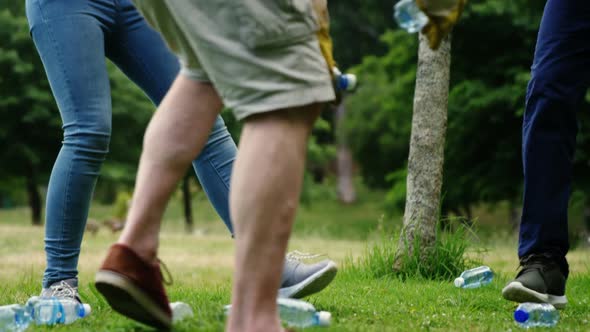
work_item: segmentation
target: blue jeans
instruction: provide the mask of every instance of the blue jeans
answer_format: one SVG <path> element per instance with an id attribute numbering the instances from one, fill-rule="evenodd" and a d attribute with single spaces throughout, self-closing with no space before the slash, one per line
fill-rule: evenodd
<path id="1" fill-rule="evenodd" d="M 43 63 L 63 121 L 64 137 L 63 144 L 52 171 L 47 194 L 45 247 L 47 258 L 47 268 L 44 275 L 43 286 L 47 287 L 54 282 L 77 277 L 77 266 L 81 244 L 92 196 L 99 172 L 108 150 L 111 133 L 111 102 L 109 81 L 105 61 L 106 56 L 144 91 L 155 104 L 160 103 L 179 71 L 179 62 L 167 47 L 158 33 L 151 29 L 129 0 L 26 0 L 26 7 L 31 33 Z M 232 233 L 228 202 L 230 174 L 236 153 L 236 147 L 221 117 L 219 117 L 201 154 L 192 164 L 209 199 Z"/>
<path id="2" fill-rule="evenodd" d="M 570 196 L 577 128 L 576 112 L 590 84 L 590 2 L 586 0 L 549 0 L 546 5 L 538 37 L 532 71 L 532 77 L 528 87 L 525 113 L 523 125 L 523 162 L 525 179 L 524 186 L 523 217 L 521 221 L 519 245 L 519 256 L 523 257 L 531 254 L 546 253 L 557 257 L 563 269 L 567 274 L 567 264 L 565 256 L 569 249 L 567 210 Z"/>

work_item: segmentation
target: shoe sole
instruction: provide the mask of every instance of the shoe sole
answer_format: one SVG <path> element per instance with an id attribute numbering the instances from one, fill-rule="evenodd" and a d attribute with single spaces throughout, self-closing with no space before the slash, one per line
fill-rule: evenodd
<path id="1" fill-rule="evenodd" d="M 337 273 L 337 267 L 335 263 L 330 261 L 327 266 L 315 273 L 299 283 L 289 287 L 279 289 L 279 297 L 286 298 L 293 298 L 297 299 L 305 297 L 318 292 L 327 287 L 335 277 Z"/>
<path id="2" fill-rule="evenodd" d="M 111 307 L 117 312 L 127 317 L 152 327 L 162 330 L 169 330 L 172 325 L 172 318 L 164 311 L 142 290 L 133 284 L 131 280 L 121 274 L 111 271 L 101 270 L 96 275 L 95 284 L 98 291 L 104 296 Z"/>
<path id="3" fill-rule="evenodd" d="M 502 291 L 503 297 L 507 300 L 520 303 L 530 302 L 539 303 L 548 303 L 552 304 L 555 308 L 560 309 L 564 309 L 567 303 L 567 299 L 566 296 L 559 296 L 547 294 L 540 293 L 528 288 L 524 286 L 521 282 L 513 281 L 506 286 Z"/>

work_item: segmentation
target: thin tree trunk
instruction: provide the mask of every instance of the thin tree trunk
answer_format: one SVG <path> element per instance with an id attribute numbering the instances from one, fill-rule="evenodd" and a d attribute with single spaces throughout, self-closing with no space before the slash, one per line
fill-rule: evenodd
<path id="1" fill-rule="evenodd" d="M 420 33 L 420 40 L 413 111 L 412 128 L 408 163 L 407 192 L 403 226 L 394 263 L 394 270 L 401 270 L 403 262 L 402 257 L 414 254 L 414 250 L 419 250 L 421 257 L 426 257 L 430 252 L 436 240 L 436 228 L 440 210 L 441 191 L 443 174 L 444 150 L 447 122 L 447 111 L 450 71 L 450 37 L 446 38 L 438 50 L 434 51 L 429 48 L 427 39 Z M 413 248 L 419 242 L 419 248 Z"/>
<path id="2" fill-rule="evenodd" d="M 192 201 L 191 197 L 190 184 L 191 174 L 189 173 L 184 177 L 182 186 L 183 198 L 184 213 L 185 219 L 185 231 L 189 234 L 193 232 L 194 225 L 193 222 L 193 217 L 191 201 Z"/>
<path id="3" fill-rule="evenodd" d="M 354 163 L 351 150 L 350 149 L 347 141 L 344 135 L 337 135 L 337 168 L 338 190 L 338 196 L 340 201 L 346 204 L 350 204 L 356 202 L 356 194 L 353 177 L 353 167 Z M 337 108 L 335 115 L 336 119 L 336 130 L 339 134 L 339 129 L 346 113 L 345 102 L 344 104 L 344 96 Z"/>
<path id="4" fill-rule="evenodd" d="M 32 222 L 33 225 L 38 226 L 42 225 L 41 216 L 42 218 L 41 196 L 38 189 L 36 175 L 33 165 L 30 165 L 28 175 L 26 179 L 26 185 L 27 189 L 29 206 L 31 210 Z"/>

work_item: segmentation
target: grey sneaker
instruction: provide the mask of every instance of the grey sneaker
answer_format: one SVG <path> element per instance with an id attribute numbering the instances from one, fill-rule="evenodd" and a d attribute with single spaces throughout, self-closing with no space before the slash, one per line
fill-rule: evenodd
<path id="1" fill-rule="evenodd" d="M 508 300 L 520 303 L 526 302 L 549 303 L 559 309 L 563 309 L 567 303 L 567 299 L 565 295 L 566 276 L 559 266 L 557 262 L 548 255 L 529 255 L 521 260 L 522 269 L 517 275 L 515 280 L 509 283 L 502 291 L 503 297 Z"/>
<path id="2" fill-rule="evenodd" d="M 318 292 L 327 287 L 334 278 L 337 272 L 336 263 L 328 259 L 312 264 L 305 264 L 302 260 L 317 258 L 319 255 L 304 254 L 296 251 L 288 254 L 285 261 L 279 293 L 279 297 L 296 298 L 302 298 Z"/>
<path id="3" fill-rule="evenodd" d="M 70 298 L 82 303 L 81 299 L 78 293 L 78 283 L 77 279 L 72 278 L 72 279 L 63 280 L 58 282 L 53 283 L 49 288 L 44 288 L 41 293 L 40 297 L 49 297 L 66 298 Z"/>

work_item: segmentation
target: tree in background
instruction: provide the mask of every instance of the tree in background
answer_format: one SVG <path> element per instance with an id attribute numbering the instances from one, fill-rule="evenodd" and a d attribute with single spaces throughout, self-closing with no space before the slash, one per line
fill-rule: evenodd
<path id="1" fill-rule="evenodd" d="M 359 76 L 360 85 L 355 94 L 351 95 L 346 99 L 347 115 L 343 122 L 341 134 L 347 136 L 356 161 L 360 164 L 360 172 L 367 185 L 374 188 L 386 188 L 391 185 L 386 181 L 387 175 L 397 169 L 405 168 L 407 161 L 411 124 L 413 91 L 415 86 L 415 80 L 417 57 L 417 39 L 402 31 L 387 31 L 380 40 L 390 51 L 383 56 L 367 56 L 360 65 L 351 70 Z"/>
<path id="2" fill-rule="evenodd" d="M 6 1 L 0 3 L 0 39 L 2 43 L 0 47 L 0 138 L 0 188 L 6 188 L 15 183 L 22 183 L 28 198 L 34 224 L 41 224 L 43 199 L 39 188 L 45 185 L 58 152 L 63 135 L 59 113 L 53 97 L 42 65 L 29 34 L 27 21 L 24 12 L 24 1 Z M 118 191 L 122 189 L 128 190 L 133 184 L 140 153 L 144 130 L 153 112 L 154 107 L 146 96 L 114 66 L 109 64 L 113 102 L 113 135 L 110 146 L 110 153 L 104 166 L 97 190 L 104 200 L 113 203 Z"/>
<path id="3" fill-rule="evenodd" d="M 57 113 L 57 109 L 46 80 L 44 71 L 30 38 L 26 19 L 24 15 L 24 2 L 5 1 L 0 6 L 0 39 L 2 43 L 0 47 L 0 86 L 1 95 L 0 106 L 0 181 L 12 181 L 23 178 L 31 213 L 33 224 L 40 225 L 42 218 L 42 199 L 38 184 L 46 182 L 60 143 L 61 124 Z"/>
<path id="4" fill-rule="evenodd" d="M 444 151 L 447 122 L 447 109 L 450 77 L 451 49 L 450 36 L 444 39 L 439 49 L 435 50 L 430 49 L 427 38 L 420 33 L 414 105 L 407 178 L 407 194 L 403 226 L 394 263 L 394 269 L 399 270 L 403 268 L 403 257 L 412 256 L 416 250 L 423 256 L 430 255 L 436 239 L 436 228 L 438 223 L 443 175 Z"/>
<path id="5" fill-rule="evenodd" d="M 337 144 L 337 155 L 336 159 L 337 167 L 337 191 L 340 202 L 347 204 L 353 204 L 356 200 L 356 193 L 354 185 L 354 162 L 351 150 L 349 146 L 348 139 L 345 135 L 340 135 L 336 138 Z M 335 119 L 336 133 L 340 132 L 339 127 L 341 126 L 346 114 L 346 107 L 343 99 L 336 107 L 335 114 Z"/>
<path id="6" fill-rule="evenodd" d="M 446 144 L 441 208 L 443 214 L 453 213 L 470 217 L 472 206 L 481 203 L 492 204 L 507 201 L 517 210 L 521 199 L 522 168 L 521 163 L 521 129 L 524 100 L 536 36 L 544 2 L 520 0 L 510 1 L 491 0 L 487 1 L 471 1 L 454 31 L 452 56 L 453 70 L 450 84 L 447 140 Z M 372 188 L 391 188 L 385 200 L 387 209 L 392 216 L 400 214 L 405 204 L 408 148 L 410 139 L 411 105 L 416 67 L 416 43 L 414 37 L 398 30 L 385 32 L 380 40 L 388 51 L 382 56 L 365 56 L 361 64 L 353 68 L 363 82 L 356 93 L 347 99 L 348 114 L 345 120 L 345 131 L 365 182 Z M 584 168 L 582 159 L 579 165 Z"/>

